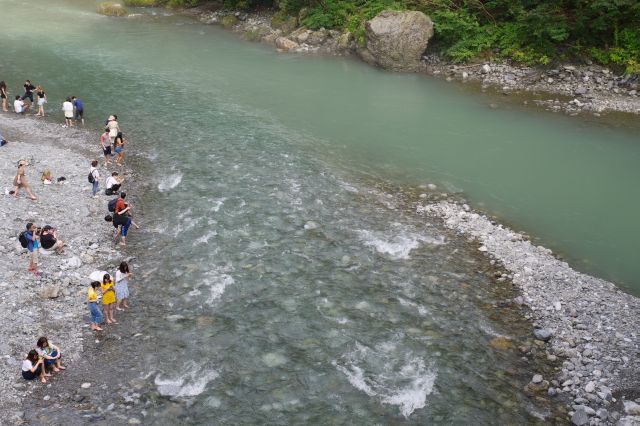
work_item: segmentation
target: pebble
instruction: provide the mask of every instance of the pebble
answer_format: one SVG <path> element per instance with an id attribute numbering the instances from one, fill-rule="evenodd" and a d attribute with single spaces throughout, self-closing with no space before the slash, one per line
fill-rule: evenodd
<path id="1" fill-rule="evenodd" d="M 535 374 L 537 375 L 534 375 L 531 381 L 533 382 L 531 383 L 537 384 L 541 383 L 543 380 L 543 376 L 539 374 Z"/>
<path id="2" fill-rule="evenodd" d="M 538 340 L 547 341 L 551 338 L 553 334 L 550 330 L 544 329 L 534 329 L 533 334 Z"/>
<path id="3" fill-rule="evenodd" d="M 592 381 L 585 386 L 585 391 L 588 393 L 593 393 L 595 390 L 595 383 Z"/>
<path id="4" fill-rule="evenodd" d="M 86 389 L 91 387 L 91 383 L 87 382 L 85 382 L 81 384 L 81 388 Z"/>

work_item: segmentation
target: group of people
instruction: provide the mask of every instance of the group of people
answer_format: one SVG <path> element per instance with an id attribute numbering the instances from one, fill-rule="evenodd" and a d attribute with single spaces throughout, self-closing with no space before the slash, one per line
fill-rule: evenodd
<path id="1" fill-rule="evenodd" d="M 25 380 L 33 380 L 39 377 L 42 383 L 47 383 L 47 377 L 51 377 L 52 373 L 57 373 L 67 368 L 62 366 L 61 357 L 61 351 L 59 347 L 50 343 L 46 337 L 40 337 L 37 342 L 35 348 L 29 351 L 22 363 L 22 375 Z"/>
<path id="2" fill-rule="evenodd" d="M 28 114 L 37 105 L 37 111 L 34 115 L 44 117 L 45 115 L 44 107 L 48 100 L 44 88 L 40 85 L 34 86 L 29 79 L 23 85 L 24 91 L 24 95 L 15 95 L 13 105 L 14 112 L 18 114 Z M 82 101 L 74 95 L 66 98 L 62 105 L 66 126 L 70 127 L 74 125 L 74 121 L 80 121 L 84 126 L 84 105 Z M 0 81 L 0 98 L 2 105 L 2 110 L 5 112 L 9 111 L 7 103 L 8 103 L 9 93 L 7 85 L 5 81 Z"/>
<path id="3" fill-rule="evenodd" d="M 122 261 L 115 273 L 115 283 L 113 277 L 107 273 L 104 274 L 101 281 L 91 281 L 87 294 L 87 303 L 91 318 L 91 329 L 97 331 L 102 331 L 100 325 L 105 318 L 107 324 L 117 324 L 114 315 L 114 310 L 123 311 L 128 308 L 127 300 L 129 296 L 128 280 L 132 275 L 128 263 L 124 261 Z M 100 310 L 98 305 L 98 294 L 100 294 L 104 313 Z"/>
<path id="4" fill-rule="evenodd" d="M 105 320 L 107 324 L 117 324 L 114 311 L 123 311 L 128 308 L 129 289 L 128 282 L 132 275 L 128 263 L 122 261 L 114 274 L 104 273 L 100 280 L 91 280 L 86 300 L 91 319 L 90 328 L 95 331 L 102 331 L 101 325 Z M 66 368 L 61 365 L 61 352 L 58 346 L 50 344 L 46 337 L 41 337 L 37 343 L 37 347 L 29 352 L 22 363 L 22 377 L 27 380 L 41 379 L 42 383 L 47 383 L 47 377 Z M 38 253 L 40 249 L 63 254 L 65 243 L 58 237 L 57 230 L 48 224 L 40 228 L 30 221 L 19 237 L 20 242 L 29 252 L 29 264 L 28 271 L 40 277 L 38 267 Z M 119 191 L 125 179 L 115 171 L 105 180 L 105 195 L 116 195 L 117 199 L 111 200 L 108 206 L 113 215 L 109 215 L 115 229 L 114 238 L 116 242 L 120 237 L 120 245 L 125 245 L 127 232 L 131 225 L 138 228 L 131 216 L 133 206 L 125 201 L 127 193 Z M 124 155 L 124 138 L 118 124 L 116 115 L 111 115 L 105 123 L 105 130 L 100 139 L 100 146 L 105 159 L 104 165 L 109 166 L 112 152 L 116 153 L 115 164 L 121 166 Z M 9 193 L 16 198 L 23 189 L 31 200 L 37 200 L 25 177 L 28 164 L 25 160 L 20 160 L 13 183 L 14 189 Z M 18 100 L 23 103 L 14 103 L 14 108 L 21 107 L 16 112 L 26 113 L 30 107 L 26 99 L 33 101 L 34 89 L 39 99 L 44 99 L 41 106 L 46 102 L 46 95 L 41 86 L 34 87 L 27 79 L 25 83 L 25 95 Z M 63 107 L 66 120 L 80 119 L 83 123 L 83 104 L 78 98 L 67 98 Z M 97 160 L 92 160 L 89 175 L 89 181 L 92 185 L 92 195 L 96 198 L 99 185 L 100 175 Z M 8 111 L 6 101 L 8 94 L 5 83 L 0 81 L 0 92 L 3 110 Z M 52 177 L 50 169 L 45 169 L 40 177 L 44 185 L 52 184 Z M 67 126 L 73 126 L 73 121 L 66 121 Z M 43 107 L 37 115 L 44 116 Z M 58 178 L 59 182 L 66 178 Z"/>

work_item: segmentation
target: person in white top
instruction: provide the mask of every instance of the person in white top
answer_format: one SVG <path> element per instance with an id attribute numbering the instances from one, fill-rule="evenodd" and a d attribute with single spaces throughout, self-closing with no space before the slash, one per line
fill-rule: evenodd
<path id="1" fill-rule="evenodd" d="M 97 168 L 98 164 L 98 160 L 93 160 L 91 164 L 90 172 L 88 176 L 90 183 L 92 183 L 92 194 L 95 199 L 97 197 L 97 193 L 99 182 L 100 176 L 99 172 Z"/>
<path id="2" fill-rule="evenodd" d="M 124 179 L 123 177 L 119 177 L 117 172 L 113 172 L 112 175 L 107 178 L 105 185 L 106 186 L 105 193 L 107 195 L 116 195 L 120 188 Z"/>
<path id="3" fill-rule="evenodd" d="M 62 108 L 64 112 L 65 120 L 65 124 L 70 127 L 74 126 L 73 125 L 74 112 L 74 108 L 70 98 L 67 98 L 63 104 Z"/>
<path id="4" fill-rule="evenodd" d="M 14 101 L 14 111 L 19 114 L 27 113 L 30 106 L 30 105 L 26 103 L 21 99 L 19 95 L 17 95 Z"/>
<path id="5" fill-rule="evenodd" d="M 33 380 L 37 377 L 39 377 L 42 383 L 47 383 L 46 376 L 51 376 L 45 372 L 44 362 L 43 358 L 39 356 L 38 352 L 35 350 L 31 350 L 23 361 L 21 371 L 22 369 L 22 375 L 25 380 Z"/>

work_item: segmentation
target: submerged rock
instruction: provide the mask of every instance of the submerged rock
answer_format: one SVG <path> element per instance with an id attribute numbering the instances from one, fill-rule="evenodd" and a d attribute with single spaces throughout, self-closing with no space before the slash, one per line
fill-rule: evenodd
<path id="1" fill-rule="evenodd" d="M 282 50 L 287 51 L 295 49 L 299 47 L 299 44 L 294 41 L 289 39 L 290 38 L 283 37 L 279 37 L 275 40 L 276 46 L 277 48 Z"/>
<path id="2" fill-rule="evenodd" d="M 429 40 L 433 35 L 433 24 L 430 18 L 420 11 L 400 11 L 386 10 L 381 12 L 375 17 L 365 23 L 365 32 L 366 48 L 361 52 L 361 56 L 365 61 L 373 63 L 385 69 L 395 71 L 417 71 L 422 68 L 421 59 L 426 49 Z"/>

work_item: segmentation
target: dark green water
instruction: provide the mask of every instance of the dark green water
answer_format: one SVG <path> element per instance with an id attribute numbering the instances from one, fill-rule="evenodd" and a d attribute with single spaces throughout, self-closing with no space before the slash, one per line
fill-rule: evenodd
<path id="1" fill-rule="evenodd" d="M 538 411 L 521 390 L 529 375 L 516 352 L 494 351 L 487 342 L 498 335 L 519 336 L 523 328 L 488 318 L 483 301 L 499 298 L 472 250 L 404 207 L 397 194 L 380 192 L 373 187 L 411 186 L 432 182 L 447 191 L 461 191 L 474 203 L 537 237 L 541 243 L 563 253 L 576 267 L 613 280 L 638 293 L 638 229 L 635 218 L 640 203 L 634 195 L 640 178 L 640 144 L 635 133 L 529 111 L 503 111 L 486 108 L 486 100 L 421 76 L 387 74 L 349 60 L 277 55 L 268 47 L 245 43 L 218 29 L 157 11 L 126 19 L 111 19 L 95 15 L 92 2 L 55 0 L 0 0 L 0 74 L 15 95 L 25 77 L 44 85 L 50 98 L 49 111 L 59 116 L 62 97 L 75 94 L 85 101 L 89 125 L 97 128 L 108 114 L 116 113 L 129 140 L 127 155 L 149 165 L 145 193 L 136 194 L 145 213 L 145 230 L 128 238 L 145 276 L 145 294 L 136 296 L 155 308 L 135 320 L 135 328 L 150 338 L 131 347 L 133 370 L 149 381 L 149 393 L 186 403 L 193 423 L 347 424 L 404 423 L 528 423 Z M 165 416 L 163 403 L 147 412 Z"/>

